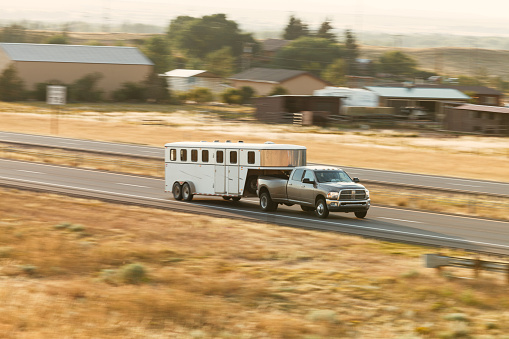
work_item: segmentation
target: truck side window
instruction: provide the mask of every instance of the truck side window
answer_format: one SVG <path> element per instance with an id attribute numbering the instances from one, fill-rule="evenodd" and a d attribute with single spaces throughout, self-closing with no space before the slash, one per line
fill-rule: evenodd
<path id="1" fill-rule="evenodd" d="M 303 178 L 302 179 L 308 178 L 309 180 L 314 181 L 315 181 L 315 177 L 313 171 L 307 170 L 306 170 Z"/>
<path id="2" fill-rule="evenodd" d="M 175 149 L 170 149 L 170 161 L 176 161 L 177 159 L 177 150 Z"/>
<path id="3" fill-rule="evenodd" d="M 198 160 L 198 150 L 194 149 L 192 150 L 191 151 L 191 161 L 193 162 L 197 162 Z"/>
<path id="4" fill-rule="evenodd" d="M 209 151 L 207 150 L 202 150 L 202 162 L 209 162 Z"/>
<path id="5" fill-rule="evenodd" d="M 222 151 L 217 151 L 216 156 L 216 162 L 219 163 L 223 163 L 224 161 L 224 152 Z"/>
<path id="6" fill-rule="evenodd" d="M 187 161 L 187 150 L 185 149 L 181 149 L 180 152 L 180 161 Z"/>
<path id="7" fill-rule="evenodd" d="M 304 170 L 302 169 L 296 169 L 293 174 L 291 179 L 294 181 L 301 181 L 303 173 Z"/>
<path id="8" fill-rule="evenodd" d="M 237 164 L 237 151 L 231 151 L 230 154 L 230 164 Z"/>
<path id="9" fill-rule="evenodd" d="M 255 164 L 255 152 L 253 151 L 248 151 L 248 164 Z"/>

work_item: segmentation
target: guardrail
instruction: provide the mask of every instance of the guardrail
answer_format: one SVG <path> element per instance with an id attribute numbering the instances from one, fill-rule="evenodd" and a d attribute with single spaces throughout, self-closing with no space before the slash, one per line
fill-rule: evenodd
<path id="1" fill-rule="evenodd" d="M 474 270 L 474 277 L 479 278 L 481 270 L 503 273 L 505 274 L 507 283 L 509 283 L 509 263 L 505 263 L 481 260 L 479 259 L 472 259 L 453 257 L 444 256 L 437 254 L 425 254 L 423 257 L 425 268 L 433 268 L 437 269 L 438 273 L 442 274 L 442 268 L 447 266 L 454 267 L 465 268 Z"/>

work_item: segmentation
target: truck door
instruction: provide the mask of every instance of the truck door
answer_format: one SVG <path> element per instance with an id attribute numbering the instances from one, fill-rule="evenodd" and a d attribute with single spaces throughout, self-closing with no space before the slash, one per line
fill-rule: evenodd
<path id="1" fill-rule="evenodd" d="M 227 179 L 227 194 L 239 194 L 239 150 L 227 150 L 227 156 L 226 161 L 228 174 Z"/>
<path id="2" fill-rule="evenodd" d="M 288 181 L 287 188 L 287 192 L 288 198 L 289 200 L 300 201 L 300 197 L 301 181 L 303 174 L 304 170 L 302 169 L 295 169 L 292 173 Z"/>
<path id="3" fill-rule="evenodd" d="M 226 173 L 225 154 L 225 150 L 216 150 L 214 157 L 215 159 L 214 187 L 215 194 L 226 193 Z"/>
<path id="4" fill-rule="evenodd" d="M 313 183 L 304 183 L 302 182 L 300 188 L 301 186 L 300 193 L 300 201 L 301 201 L 308 204 L 314 205 L 315 193 L 315 184 Z M 307 178 L 311 181 L 316 182 L 316 179 L 313 171 L 311 170 L 306 170 L 302 179 L 303 180 Z"/>

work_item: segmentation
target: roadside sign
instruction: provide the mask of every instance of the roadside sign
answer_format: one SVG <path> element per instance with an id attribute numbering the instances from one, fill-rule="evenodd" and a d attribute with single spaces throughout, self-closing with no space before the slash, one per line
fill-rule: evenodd
<path id="1" fill-rule="evenodd" d="M 68 89 L 64 86 L 60 86 L 50 85 L 52 86 L 47 86 L 47 104 L 52 105 L 65 105 L 66 103 L 66 89 Z"/>

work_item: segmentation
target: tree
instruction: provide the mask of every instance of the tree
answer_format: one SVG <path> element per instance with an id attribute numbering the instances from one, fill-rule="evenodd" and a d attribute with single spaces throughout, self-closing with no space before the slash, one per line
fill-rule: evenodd
<path id="1" fill-rule="evenodd" d="M 378 61 L 377 68 L 379 72 L 399 77 L 406 76 L 411 76 L 415 74 L 417 65 L 416 61 L 409 56 L 399 51 L 390 51 L 385 53 L 380 57 Z"/>
<path id="2" fill-rule="evenodd" d="M 98 81 L 104 76 L 100 73 L 97 72 L 88 74 L 77 80 L 69 87 L 69 95 L 70 101 L 93 102 L 97 102 L 101 100 L 103 92 L 97 88 Z"/>
<path id="3" fill-rule="evenodd" d="M 322 72 L 321 77 L 333 85 L 336 86 L 344 85 L 345 83 L 346 68 L 346 64 L 344 59 L 337 59 L 331 64 Z"/>
<path id="4" fill-rule="evenodd" d="M 22 43 L 26 41 L 26 31 L 25 27 L 16 24 L 12 24 L 12 25 L 5 27 L 1 30 L 0 39 L 1 42 L 7 42 Z"/>
<path id="5" fill-rule="evenodd" d="M 303 36 L 308 36 L 309 32 L 308 25 L 302 22 L 301 19 L 296 18 L 293 14 L 292 16 L 291 14 L 288 25 L 286 27 L 283 35 L 283 39 L 290 40 L 294 40 L 299 38 Z"/>
<path id="6" fill-rule="evenodd" d="M 194 18 L 187 16 L 181 16 L 171 22 L 169 27 L 168 34 L 175 47 L 184 51 L 191 57 L 202 58 L 208 54 L 226 47 L 230 47 L 233 57 L 240 57 L 245 43 L 252 43 L 256 50 L 258 44 L 254 39 L 251 34 L 242 33 L 236 22 L 227 19 L 225 14 L 215 14 L 213 15 L 204 16 L 201 18 Z"/>
<path id="7" fill-rule="evenodd" d="M 25 99 L 26 95 L 24 83 L 22 79 L 18 76 L 16 68 L 12 65 L 3 71 L 0 77 L 0 100 L 5 101 L 16 101 Z"/>
<path id="8" fill-rule="evenodd" d="M 308 71 L 318 76 L 321 72 L 324 69 L 336 59 L 343 57 L 344 53 L 342 47 L 328 39 L 312 37 L 301 37 L 279 50 L 274 59 L 272 65 L 279 68 L 303 70 Z"/>
<path id="9" fill-rule="evenodd" d="M 235 60 L 230 46 L 225 46 L 225 47 L 210 53 L 206 56 L 205 61 L 206 69 L 211 72 L 219 76 L 224 77 L 228 77 L 234 73 L 235 64 Z"/>
<path id="10" fill-rule="evenodd" d="M 155 36 L 150 38 L 144 48 L 144 51 L 147 56 L 154 64 L 154 71 L 157 73 L 164 73 L 170 70 L 172 65 L 171 54 L 168 41 L 164 37 L 160 36 Z"/>
<path id="11" fill-rule="evenodd" d="M 337 42 L 336 36 L 332 33 L 329 31 L 333 29 L 333 27 L 331 25 L 329 20 L 327 20 L 323 22 L 320 27 L 316 34 L 316 37 L 321 38 L 328 39 L 334 42 Z"/>
<path id="12" fill-rule="evenodd" d="M 359 55 L 358 46 L 356 42 L 355 36 L 351 30 L 347 29 L 345 32 L 345 46 L 346 52 L 345 50 L 346 68 L 346 74 L 353 75 L 357 73 L 357 59 Z"/>
<path id="13" fill-rule="evenodd" d="M 277 95 L 284 95 L 288 94 L 288 90 L 284 87 L 280 85 L 276 85 L 268 95 L 270 96 Z"/>
<path id="14" fill-rule="evenodd" d="M 145 100 L 152 102 L 162 103 L 167 102 L 171 99 L 170 91 L 169 90 L 167 81 L 165 77 L 160 77 L 156 72 L 152 72 L 144 84 L 145 88 L 144 96 Z"/>

